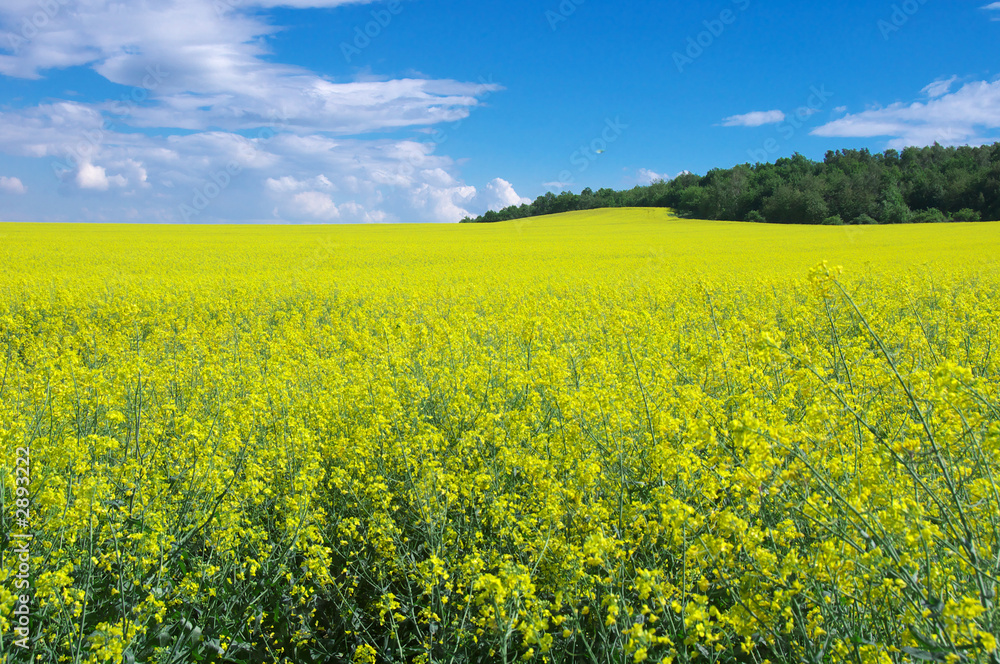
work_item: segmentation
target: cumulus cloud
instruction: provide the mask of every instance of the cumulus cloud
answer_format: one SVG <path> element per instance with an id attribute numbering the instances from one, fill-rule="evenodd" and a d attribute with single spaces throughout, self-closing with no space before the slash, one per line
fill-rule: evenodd
<path id="1" fill-rule="evenodd" d="M 480 191 L 462 181 L 454 160 L 438 153 L 437 143 L 385 138 L 387 130 L 418 130 L 466 118 L 486 96 L 502 88 L 494 83 L 411 77 L 392 79 L 369 75 L 355 80 L 334 80 L 302 67 L 278 63 L 268 49 L 268 38 L 280 30 L 260 8 L 329 8 L 373 0 L 174 0 L 126 3 L 115 0 L 60 0 L 41 27 L 29 23 L 40 9 L 37 0 L 5 0 L 0 5 L 0 34 L 10 29 L 10 40 L 0 39 L 0 75 L 37 79 L 53 68 L 88 67 L 111 82 L 128 87 L 123 99 L 58 100 L 32 106 L 0 109 L 0 153 L 45 160 L 58 175 L 62 194 L 101 197 L 106 206 L 79 206 L 84 219 L 128 218 L 128 210 L 144 209 L 157 221 L 264 221 L 260 210 L 274 210 L 287 221 L 456 221 L 467 214 L 485 211 L 485 205 L 522 199 L 496 179 Z"/>
<path id="2" fill-rule="evenodd" d="M 908 103 L 898 102 L 885 107 L 874 108 L 838 119 L 812 130 L 813 135 L 829 137 L 867 138 L 884 136 L 888 138 L 887 147 L 899 149 L 909 146 L 926 146 L 936 142 L 943 145 L 984 144 L 997 140 L 987 136 L 1000 128 L 1000 81 L 968 83 L 954 92 L 949 92 L 951 81 L 945 88 L 943 80 L 925 87 L 924 92 L 932 99 Z"/>
<path id="3" fill-rule="evenodd" d="M 295 194 L 292 200 L 292 207 L 302 215 L 323 221 L 332 221 L 340 218 L 340 212 L 329 194 L 316 191 L 306 191 Z"/>
<path id="4" fill-rule="evenodd" d="M 105 168 L 90 163 L 84 162 L 78 168 L 75 179 L 78 186 L 82 189 L 90 189 L 100 191 L 107 191 L 111 186 L 124 187 L 128 184 L 127 178 L 119 174 L 108 176 Z"/>
<path id="5" fill-rule="evenodd" d="M 342 222 L 417 221 L 456 221 L 469 213 L 479 214 L 487 209 L 475 187 L 469 188 L 458 176 L 456 163 L 448 156 L 436 154 L 436 143 L 384 138 L 346 138 L 288 133 L 250 137 L 224 132 L 198 132 L 193 134 L 160 136 L 102 128 L 99 118 L 71 103 L 14 111 L 0 111 L 0 152 L 43 158 L 60 176 L 69 193 L 80 191 L 112 197 L 144 195 L 152 217 L 165 222 L 203 221 L 269 221 L 259 211 L 278 205 L 281 219 L 288 221 L 316 221 L 318 215 L 333 219 L 330 207 L 319 208 L 307 197 L 292 205 L 293 195 L 309 191 L 334 195 Z M 185 216 L 179 208 L 204 197 L 206 185 L 213 194 L 218 181 L 226 185 L 220 194 L 211 198 L 209 205 Z M 139 203 L 130 198 L 130 208 Z"/>
<path id="6" fill-rule="evenodd" d="M 768 124 L 775 124 L 783 122 L 786 116 L 781 110 L 772 110 L 770 111 L 757 111 L 744 114 L 731 116 L 723 119 L 722 126 L 729 127 L 756 127 Z"/>
<path id="7" fill-rule="evenodd" d="M 339 209 L 343 218 L 349 218 L 351 221 L 359 223 L 382 223 L 387 221 L 388 216 L 384 211 L 366 209 L 353 201 L 350 201 L 341 205 Z"/>
<path id="8" fill-rule="evenodd" d="M 480 195 L 480 207 L 484 206 L 488 209 L 497 210 L 514 205 L 531 204 L 531 199 L 519 196 L 511 183 L 501 178 L 495 178 L 486 185 L 483 192 Z"/>
<path id="9" fill-rule="evenodd" d="M 450 187 L 438 187 L 425 183 L 412 188 L 409 195 L 413 208 L 427 217 L 449 222 L 456 222 L 467 216 L 472 216 L 472 212 L 468 209 L 476 197 L 477 191 L 475 187 L 463 185 L 458 185 Z"/>
<path id="10" fill-rule="evenodd" d="M 19 178 L 15 177 L 0 176 L 0 192 L 11 194 L 25 194 L 27 189 Z"/>

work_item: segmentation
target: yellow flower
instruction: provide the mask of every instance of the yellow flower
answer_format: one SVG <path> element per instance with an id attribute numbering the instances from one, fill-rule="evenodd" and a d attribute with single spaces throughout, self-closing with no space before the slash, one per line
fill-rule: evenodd
<path id="1" fill-rule="evenodd" d="M 367 644 L 363 644 L 356 647 L 351 661 L 355 664 L 375 664 L 377 656 L 377 651 L 371 646 Z"/>

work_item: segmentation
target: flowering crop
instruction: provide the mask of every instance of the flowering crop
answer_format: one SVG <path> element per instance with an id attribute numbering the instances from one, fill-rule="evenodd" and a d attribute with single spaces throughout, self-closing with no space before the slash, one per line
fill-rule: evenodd
<path id="1" fill-rule="evenodd" d="M 661 210 L 613 210 L 493 225 L 321 227 L 0 226 L 0 628 L 4 661 L 451 662 L 455 661 L 996 662 L 996 587 L 1000 572 L 1000 381 L 1000 223 L 833 228 L 680 221 Z M 17 533 L 30 534 L 30 635 L 21 648 L 18 635 Z M 18 497 L 17 449 L 30 450 L 30 492 Z M 31 518 L 16 513 L 26 499 Z"/>

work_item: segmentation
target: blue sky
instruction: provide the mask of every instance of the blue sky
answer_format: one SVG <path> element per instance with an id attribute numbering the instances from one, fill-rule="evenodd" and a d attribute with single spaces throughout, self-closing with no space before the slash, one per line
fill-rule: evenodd
<path id="1" fill-rule="evenodd" d="M 450 221 L 553 191 L 627 187 L 661 177 L 789 156 L 796 151 L 819 160 L 828 149 L 993 143 L 1000 139 L 1000 2 L 921 0 L 838 3 L 738 0 L 693 3 L 556 0 L 458 3 L 429 0 L 7 0 L 0 7 L 0 221 L 254 222 L 276 223 Z"/>

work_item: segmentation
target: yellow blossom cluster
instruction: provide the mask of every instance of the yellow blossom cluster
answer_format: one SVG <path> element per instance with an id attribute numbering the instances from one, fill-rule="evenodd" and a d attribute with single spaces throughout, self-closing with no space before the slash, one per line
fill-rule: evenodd
<path id="1" fill-rule="evenodd" d="M 0 650 L 9 661 L 447 662 L 452 661 L 627 662 L 996 662 L 1000 562 L 1000 225 L 986 224 L 846 228 L 781 226 L 678 220 L 662 210 L 612 210 L 489 225 L 325 227 L 0 226 Z M 30 534 L 30 649 L 15 646 L 18 560 L 13 534 Z M 30 450 L 30 482 L 19 481 L 16 458 Z M 20 486 L 29 486 L 27 520 L 18 503 Z"/>

